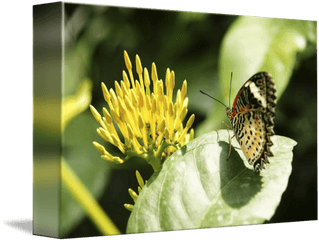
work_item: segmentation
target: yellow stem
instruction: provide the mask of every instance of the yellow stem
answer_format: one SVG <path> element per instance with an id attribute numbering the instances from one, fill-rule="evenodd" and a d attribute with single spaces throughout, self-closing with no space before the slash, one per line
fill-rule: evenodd
<path id="1" fill-rule="evenodd" d="M 81 206 L 86 212 L 87 214 L 95 224 L 102 234 L 107 235 L 116 235 L 121 233 L 112 221 L 107 215 L 89 191 L 83 184 L 70 167 L 62 157 L 61 165 L 62 171 L 62 179 L 74 198 L 78 201 Z"/>

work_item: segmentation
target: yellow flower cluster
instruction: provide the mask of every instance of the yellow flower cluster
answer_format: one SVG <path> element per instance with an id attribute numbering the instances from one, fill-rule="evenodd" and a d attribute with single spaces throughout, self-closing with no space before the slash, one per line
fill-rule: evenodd
<path id="1" fill-rule="evenodd" d="M 145 159 L 156 170 L 168 156 L 194 138 L 194 129 L 190 130 L 195 118 L 194 114 L 189 118 L 185 126 L 182 125 L 187 113 L 188 99 L 186 96 L 187 88 L 187 84 L 186 80 L 183 82 L 182 89 L 177 91 L 175 104 L 173 101 L 173 90 L 175 86 L 175 73 L 167 68 L 165 80 L 165 87 L 163 80 L 158 79 L 155 63 L 152 64 L 151 79 L 147 68 L 143 70 L 140 58 L 136 54 L 136 70 L 139 80 L 134 80 L 132 64 L 126 51 L 124 51 L 124 59 L 128 74 L 123 70 L 123 79 L 119 82 L 115 81 L 115 90 L 109 89 L 102 82 L 102 88 L 104 99 L 108 103 L 109 109 L 103 108 L 103 118 L 91 104 L 90 108 L 92 113 L 96 120 L 101 126 L 97 130 L 98 134 L 106 141 L 116 146 L 127 157 L 123 158 L 111 154 L 99 143 L 93 142 L 94 147 L 98 150 L 101 155 L 102 159 L 120 164 L 133 156 L 137 156 Z M 114 124 L 116 124 L 121 133 L 121 137 L 117 132 Z"/>

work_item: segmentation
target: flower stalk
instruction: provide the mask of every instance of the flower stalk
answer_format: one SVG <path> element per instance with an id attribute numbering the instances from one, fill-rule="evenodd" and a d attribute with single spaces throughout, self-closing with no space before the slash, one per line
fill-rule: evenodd
<path id="1" fill-rule="evenodd" d="M 78 201 L 80 205 L 86 212 L 95 224 L 102 234 L 107 235 L 116 235 L 121 233 L 104 211 L 87 188 L 85 186 L 73 171 L 65 160 L 62 157 L 61 166 L 62 172 L 61 176 L 64 183 L 69 190 L 73 197 Z"/>

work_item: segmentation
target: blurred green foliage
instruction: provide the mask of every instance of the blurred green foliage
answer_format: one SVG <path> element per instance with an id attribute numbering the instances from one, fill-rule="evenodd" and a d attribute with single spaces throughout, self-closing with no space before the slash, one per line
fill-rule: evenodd
<path id="1" fill-rule="evenodd" d="M 80 178 L 83 183 L 90 191 L 96 199 L 100 198 L 103 193 L 104 188 L 109 184 L 110 178 L 110 173 L 111 169 L 110 164 L 102 161 L 91 161 L 93 155 L 95 155 L 96 149 L 91 147 L 92 143 L 95 139 L 95 122 L 90 113 L 87 111 L 80 114 L 72 121 L 68 124 L 63 134 L 63 145 L 62 154 L 72 168 Z M 61 203 L 60 208 L 61 212 L 60 219 L 60 234 L 64 236 L 81 221 L 85 214 L 81 206 L 74 199 L 65 184 L 62 181 L 61 194 Z"/>
<path id="2" fill-rule="evenodd" d="M 247 18 L 227 15 L 154 10 L 70 4 L 65 3 L 65 49 L 64 96 L 74 94 L 79 84 L 85 77 L 93 80 L 93 89 L 92 104 L 100 111 L 106 104 L 102 96 L 101 81 L 109 88 L 114 88 L 114 80 L 121 80 L 124 67 L 123 50 L 127 51 L 135 68 L 135 54 L 139 54 L 143 66 L 150 70 L 152 62 L 156 63 L 159 78 L 164 79 L 167 67 L 175 71 L 176 77 L 175 89 L 181 88 L 184 79 L 188 81 L 189 115 L 194 113 L 196 117 L 194 127 L 196 136 L 216 128 L 226 117 L 226 112 L 198 91 L 203 90 L 228 104 L 228 95 L 230 72 L 234 71 L 232 98 L 244 82 L 267 62 L 272 63 L 280 46 L 291 36 L 297 36 L 298 42 L 290 41 L 287 58 L 290 62 L 275 81 L 284 87 L 279 87 L 281 96 L 276 109 L 275 130 L 276 134 L 286 136 L 296 140 L 298 144 L 294 151 L 293 170 L 287 189 L 277 210 L 270 222 L 295 221 L 316 219 L 317 198 L 316 145 L 316 119 L 317 115 L 316 92 L 316 23 L 303 21 L 269 20 L 251 20 L 255 27 L 255 32 L 246 27 Z M 153 174 L 151 166 L 139 159 L 133 159 L 123 165 L 105 163 L 92 145 L 91 139 L 102 142 L 95 130 L 98 126 L 88 110 L 71 121 L 66 131 L 84 131 L 65 140 L 65 146 L 71 146 L 74 140 L 81 142 L 81 152 L 86 154 L 66 158 L 80 177 L 86 180 L 91 189 L 99 189 L 99 203 L 122 232 L 125 232 L 130 213 L 123 207 L 123 203 L 133 203 L 127 192 L 128 187 L 137 190 L 135 170 L 139 170 L 145 180 Z M 101 235 L 84 213 L 77 215 L 77 224 L 72 223 L 65 229 L 66 237 L 80 237 Z M 112 146 L 105 144 L 106 149 L 112 153 L 119 155 Z M 280 36 L 274 34 L 272 24 L 276 26 Z M 95 176 L 85 173 L 90 168 L 95 172 Z M 77 163 L 77 157 L 86 159 Z M 239 47 L 245 45 L 246 40 L 248 48 Z M 254 54 L 242 57 L 249 52 Z M 261 21 L 266 27 L 259 26 Z M 231 65 L 224 66 L 229 60 Z M 256 39 L 252 46 L 251 39 Z M 105 175 L 97 180 L 101 174 Z"/>

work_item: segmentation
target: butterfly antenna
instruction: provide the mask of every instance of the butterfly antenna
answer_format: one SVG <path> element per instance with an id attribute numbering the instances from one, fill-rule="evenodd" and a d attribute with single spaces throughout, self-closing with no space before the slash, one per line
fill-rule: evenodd
<path id="1" fill-rule="evenodd" d="M 218 100 L 206 93 L 200 90 L 201 93 L 215 100 L 223 105 L 227 108 L 228 108 L 225 104 Z"/>
<path id="2" fill-rule="evenodd" d="M 229 108 L 230 106 L 231 91 L 232 79 L 233 72 L 231 72 L 230 86 L 229 99 Z"/>

